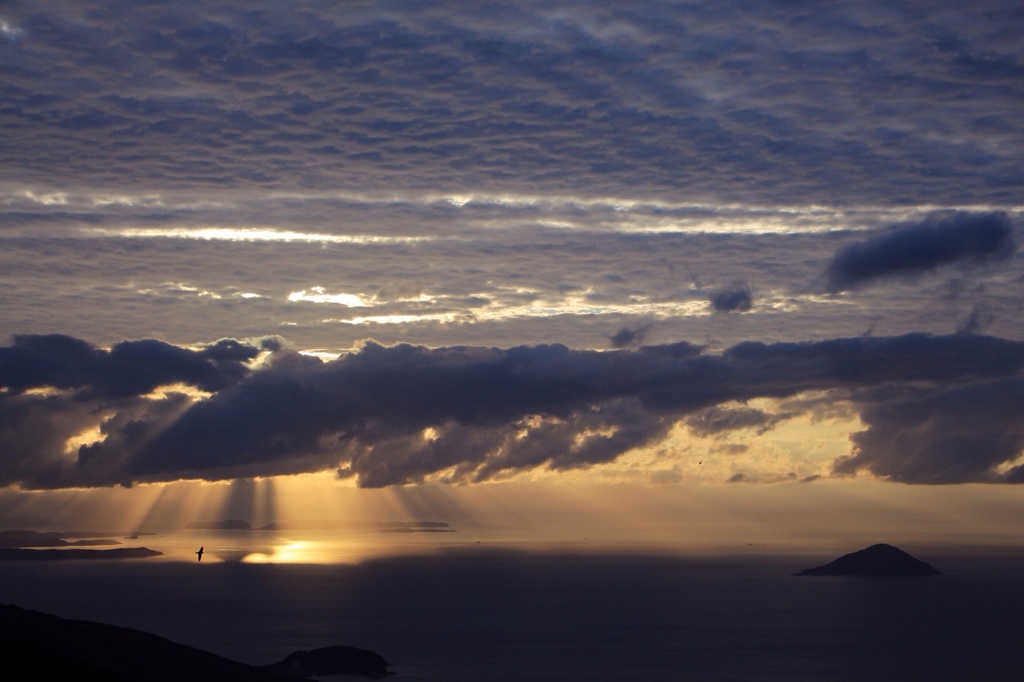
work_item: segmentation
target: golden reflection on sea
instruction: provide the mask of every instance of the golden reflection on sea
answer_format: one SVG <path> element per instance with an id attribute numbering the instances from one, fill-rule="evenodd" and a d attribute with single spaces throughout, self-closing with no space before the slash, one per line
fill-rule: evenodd
<path id="1" fill-rule="evenodd" d="M 394 533 L 368 529 L 351 529 L 318 531 L 208 530 L 185 529 L 176 531 L 147 535 L 141 534 L 135 539 L 120 541 L 126 546 L 143 546 L 162 552 L 162 556 L 147 561 L 171 561 L 199 563 L 203 565 L 224 562 L 235 562 L 259 564 L 303 564 L 360 563 L 371 558 L 399 554 L 419 554 L 466 543 L 453 532 L 424 533 L 414 532 Z M 203 546 L 202 560 L 197 560 L 196 551 Z"/>

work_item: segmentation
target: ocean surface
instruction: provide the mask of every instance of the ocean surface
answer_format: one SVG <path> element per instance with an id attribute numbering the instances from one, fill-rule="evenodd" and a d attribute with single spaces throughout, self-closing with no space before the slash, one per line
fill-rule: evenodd
<path id="1" fill-rule="evenodd" d="M 250 664 L 271 663 L 294 651 L 341 643 L 375 650 L 391 662 L 398 680 L 436 681 L 591 680 L 1024 680 L 1024 558 L 993 553 L 914 553 L 943 571 L 942 577 L 916 579 L 795 577 L 793 572 L 825 562 L 812 557 L 775 555 L 757 548 L 719 556 L 576 545 L 529 547 L 464 544 L 424 537 L 406 540 L 402 553 L 361 553 L 359 560 L 337 563 L 252 563 L 240 560 L 252 535 L 222 533 L 206 546 L 220 552 L 199 563 L 191 556 L 195 537 L 141 538 L 137 543 L 170 550 L 167 559 L 114 561 L 0 562 L 0 601 L 59 615 L 140 629 Z"/>

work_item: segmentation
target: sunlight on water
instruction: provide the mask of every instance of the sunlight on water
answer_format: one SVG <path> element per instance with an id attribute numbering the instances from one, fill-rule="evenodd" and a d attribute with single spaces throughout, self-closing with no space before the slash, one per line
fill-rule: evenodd
<path id="1" fill-rule="evenodd" d="M 729 555 L 752 553 L 838 553 L 884 541 L 910 550 L 923 545 L 962 546 L 1021 546 L 1019 529 L 1024 521 L 1024 488 L 979 486 L 890 488 L 864 481 L 766 485 L 653 485 L 595 483 L 584 473 L 563 475 L 569 482 L 523 481 L 472 486 L 427 485 L 366 490 L 327 474 L 210 483 L 188 482 L 109 489 L 54 491 L 44 495 L 9 490 L 0 496 L 7 528 L 102 532 L 125 547 L 147 547 L 164 553 L 154 561 L 196 562 L 198 548 L 205 547 L 202 563 L 353 564 L 379 557 L 421 555 L 456 547 L 509 547 L 534 550 L 639 551 L 681 555 Z M 225 530 L 224 520 L 246 529 Z"/>
<path id="2" fill-rule="evenodd" d="M 249 563 L 327 563 L 336 558 L 337 553 L 323 543 L 303 541 L 296 541 L 282 544 L 274 547 L 271 553 L 254 552 L 243 557 L 242 561 Z"/>
<path id="3" fill-rule="evenodd" d="M 263 531 L 185 529 L 161 533 L 145 534 L 118 540 L 124 547 L 145 547 L 162 552 L 162 556 L 145 560 L 149 562 L 197 562 L 196 552 L 201 546 L 204 550 L 201 562 L 203 566 L 221 563 L 273 564 L 355 564 L 379 557 L 419 555 L 470 543 L 459 539 L 456 532 L 420 532 L 409 530 L 398 532 L 373 528 L 353 528 L 340 530 Z"/>

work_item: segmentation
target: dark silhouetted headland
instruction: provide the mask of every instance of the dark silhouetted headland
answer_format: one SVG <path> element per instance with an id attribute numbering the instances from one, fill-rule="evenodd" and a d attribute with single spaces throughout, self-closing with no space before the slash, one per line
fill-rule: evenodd
<path id="1" fill-rule="evenodd" d="M 116 533 L 71 532 L 40 532 L 29 530 L 5 530 L 0 532 L 0 547 L 53 547 L 116 545 L 121 544 L 117 541 L 109 538 Z M 83 538 L 70 541 L 64 538 Z"/>
<path id="2" fill-rule="evenodd" d="M 119 548 L 103 550 L 77 549 L 42 549 L 4 548 L 0 549 L 0 561 L 53 561 L 89 559 L 93 560 L 132 559 L 146 558 L 163 555 L 162 552 L 144 547 L 136 547 L 132 548 Z"/>
<path id="3" fill-rule="evenodd" d="M 845 555 L 825 565 L 800 571 L 797 575 L 804 576 L 890 576 L 901 577 L 942 575 L 939 571 L 930 565 L 893 546 L 885 544 L 876 544 L 865 549 Z"/>
<path id="4" fill-rule="evenodd" d="M 0 606 L 0 646 L 5 651 L 4 670 L 34 671 L 40 679 L 85 679 L 150 682 L 176 682 L 180 680 L 230 682 L 286 682 L 300 678 L 239 663 L 202 650 L 175 643 L 152 634 L 130 629 L 86 621 L 65 619 L 12 605 Z"/>
<path id="5" fill-rule="evenodd" d="M 347 646 L 332 646 L 306 651 L 296 651 L 281 661 L 266 667 L 267 670 L 298 675 L 306 677 L 343 674 L 348 675 L 359 675 L 373 677 L 382 677 L 392 673 L 388 672 L 389 663 L 382 657 L 373 651 Z"/>
<path id="6" fill-rule="evenodd" d="M 115 534 L 113 533 L 75 532 L 40 532 L 25 530 L 0 531 L 0 561 L 44 561 L 86 559 L 135 559 L 162 555 L 162 552 L 143 547 L 125 548 L 102 550 L 77 549 L 71 547 L 119 545 L 118 541 L 102 537 Z M 70 541 L 63 539 L 68 537 L 79 538 L 100 538 L 98 539 L 81 539 Z"/>

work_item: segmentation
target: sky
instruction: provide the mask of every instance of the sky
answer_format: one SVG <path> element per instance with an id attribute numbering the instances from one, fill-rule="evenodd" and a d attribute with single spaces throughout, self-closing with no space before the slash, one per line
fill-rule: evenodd
<path id="1" fill-rule="evenodd" d="M 1022 224 L 1024 175 L 1024 9 L 1019 2 L 444 2 L 13 2 L 0 4 L 0 509 L 8 521 L 99 522 L 104 503 L 143 523 L 160 503 L 183 520 L 229 512 L 281 520 L 240 488 L 347 501 L 340 515 L 444 516 L 467 524 L 534 504 L 533 524 L 629 517 L 651 527 L 698 505 L 711 528 L 728 518 L 779 519 L 776 531 L 800 536 L 810 509 L 821 509 L 820 533 L 899 526 L 958 538 L 996 533 L 1024 507 L 1024 363 Z M 224 501 L 214 508 L 195 503 L 197 489 Z"/>

